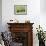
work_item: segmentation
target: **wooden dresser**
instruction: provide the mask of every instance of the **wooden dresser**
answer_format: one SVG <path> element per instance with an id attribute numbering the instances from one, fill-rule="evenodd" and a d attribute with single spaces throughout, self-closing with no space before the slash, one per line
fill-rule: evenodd
<path id="1" fill-rule="evenodd" d="M 32 23 L 6 23 L 10 26 L 8 27 L 10 32 L 12 33 L 12 37 L 13 41 L 15 41 L 17 43 L 22 43 L 22 45 L 20 46 L 33 46 L 33 30 L 31 29 L 33 29 L 32 25 L 34 24 Z M 19 45 L 18 44 L 18 46 L 19 46 Z"/>

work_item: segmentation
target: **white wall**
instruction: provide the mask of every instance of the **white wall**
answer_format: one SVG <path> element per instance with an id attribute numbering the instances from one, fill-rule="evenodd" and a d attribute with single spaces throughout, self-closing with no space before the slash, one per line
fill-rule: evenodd
<path id="1" fill-rule="evenodd" d="M 42 14 L 41 11 L 40 6 L 42 7 L 41 5 L 43 4 L 40 5 L 40 1 L 41 0 L 2 0 L 2 21 L 3 31 L 7 31 L 8 29 L 8 27 L 7 22 L 12 19 L 16 19 L 20 21 L 18 22 L 25 22 L 25 20 L 30 20 L 31 23 L 34 23 L 33 28 L 33 37 L 34 35 L 33 40 L 33 44 L 34 46 L 38 46 L 38 40 L 36 36 L 36 26 L 37 28 L 40 23 L 42 27 L 46 29 L 45 26 L 46 28 L 46 21 L 45 23 L 46 17 L 46 15 Z M 14 5 L 18 5 L 17 4 L 27 5 L 27 15 L 14 15 Z M 37 40 L 36 41 L 36 39 L 37 39 Z"/>

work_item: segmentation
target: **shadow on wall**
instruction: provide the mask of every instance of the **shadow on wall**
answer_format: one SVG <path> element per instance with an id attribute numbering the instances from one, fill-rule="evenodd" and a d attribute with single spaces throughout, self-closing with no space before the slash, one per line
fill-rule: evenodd
<path id="1" fill-rule="evenodd" d="M 0 17 L 0 32 L 1 30 L 1 15 Z"/>
<path id="2" fill-rule="evenodd" d="M 46 14 L 46 0 L 40 0 L 40 11 L 45 14 Z"/>
<path id="3" fill-rule="evenodd" d="M 2 31 L 2 0 L 0 0 L 0 31 Z"/>

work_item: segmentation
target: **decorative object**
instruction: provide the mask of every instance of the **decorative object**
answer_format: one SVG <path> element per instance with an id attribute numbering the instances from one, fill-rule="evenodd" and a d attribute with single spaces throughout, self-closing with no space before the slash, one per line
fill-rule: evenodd
<path id="1" fill-rule="evenodd" d="M 12 20 L 11 20 L 9 21 L 14 21 Z"/>
<path id="2" fill-rule="evenodd" d="M 4 45 L 6 46 L 10 46 L 10 42 L 12 42 L 12 39 L 11 32 L 7 31 L 3 32 L 1 32 L 2 34 L 1 35 L 4 42 Z"/>
<path id="3" fill-rule="evenodd" d="M 16 19 L 12 19 L 8 22 L 11 23 L 18 23 L 20 22 Z"/>
<path id="4" fill-rule="evenodd" d="M 38 35 L 39 45 L 40 46 L 45 46 L 45 37 L 42 27 L 41 28 L 39 24 L 39 28 L 35 28 L 37 29 L 37 34 L 35 35 Z"/>
<path id="5" fill-rule="evenodd" d="M 44 31 L 45 39 L 46 42 L 46 31 Z"/>
<path id="6" fill-rule="evenodd" d="M 26 20 L 25 23 L 30 23 L 30 20 Z"/>
<path id="7" fill-rule="evenodd" d="M 0 46 L 5 46 L 4 43 L 3 38 L 2 40 L 1 31 L 0 34 Z"/>
<path id="8" fill-rule="evenodd" d="M 14 5 L 14 14 L 17 15 L 26 15 L 27 13 L 27 5 Z"/>

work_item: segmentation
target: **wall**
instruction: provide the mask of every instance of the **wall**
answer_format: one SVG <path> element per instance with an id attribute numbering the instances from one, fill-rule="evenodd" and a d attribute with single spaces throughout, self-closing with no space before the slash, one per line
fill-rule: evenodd
<path id="1" fill-rule="evenodd" d="M 4 31 L 8 29 L 6 27 L 5 29 L 6 25 L 6 23 L 11 19 L 15 19 L 19 20 L 19 22 L 24 22 L 26 20 L 30 20 L 30 22 L 39 23 L 39 21 L 40 17 L 39 19 L 40 11 L 40 0 L 39 1 L 37 0 L 33 1 L 35 0 L 31 1 L 33 0 L 29 1 L 31 0 L 18 0 L 20 1 L 16 0 L 3 0 L 2 3 L 2 20 L 3 26 L 5 26 L 4 28 L 5 30 Z M 27 5 L 27 15 L 21 15 L 17 16 L 19 15 L 14 15 L 14 5 L 15 5 L 18 4 Z M 18 19 L 18 18 L 19 18 L 20 19 Z M 38 20 L 38 21 L 37 22 L 37 20 Z"/>
<path id="2" fill-rule="evenodd" d="M 40 6 L 41 12 L 45 14 L 46 12 L 46 0 L 40 0 Z"/>
<path id="3" fill-rule="evenodd" d="M 2 31 L 2 0 L 0 0 L 0 31 Z"/>
<path id="4" fill-rule="evenodd" d="M 46 20 L 45 22 L 46 18 L 46 0 L 40 0 L 40 23 L 43 28 L 44 31 L 46 31 Z"/>
<path id="5" fill-rule="evenodd" d="M 9 20 L 14 19 L 14 20 L 16 19 L 19 20 L 19 22 L 25 22 L 25 20 L 30 20 L 31 23 L 34 23 L 34 25 L 33 25 L 33 44 L 34 46 L 38 46 L 38 40 L 36 36 L 36 27 L 38 27 L 39 24 L 41 24 L 42 27 L 43 27 L 43 29 L 45 30 L 46 28 L 45 27 L 46 27 L 45 25 L 46 25 L 45 19 L 46 19 L 46 16 L 43 13 L 41 13 L 42 10 L 41 9 L 42 6 L 40 7 L 40 0 L 2 0 L 2 26 L 3 26 L 3 29 L 2 29 L 3 31 L 7 31 L 8 30 L 8 25 L 7 25 L 7 22 L 9 22 Z M 27 5 L 27 15 L 14 15 L 14 5 L 18 4 Z M 42 5 L 42 4 L 41 4 Z M 45 29 L 44 29 L 45 28 Z"/>

